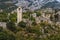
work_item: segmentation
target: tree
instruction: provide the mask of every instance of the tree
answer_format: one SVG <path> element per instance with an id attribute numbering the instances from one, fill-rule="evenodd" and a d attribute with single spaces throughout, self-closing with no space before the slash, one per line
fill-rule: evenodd
<path id="1" fill-rule="evenodd" d="M 14 32 L 16 32 L 16 30 L 17 32 L 16 27 L 14 22 L 7 22 L 7 24 L 6 24 L 8 29 Z"/>
<path id="2" fill-rule="evenodd" d="M 26 11 L 28 12 L 23 12 L 23 18 L 29 18 L 31 16 L 29 15 L 33 13 L 34 12 Z"/>
<path id="3" fill-rule="evenodd" d="M 24 28 L 26 27 L 26 23 L 22 21 L 18 23 L 18 26 Z"/>
<path id="4" fill-rule="evenodd" d="M 4 29 L 1 27 L 0 30 L 0 40 L 15 40 L 15 34 L 14 36 L 13 32 L 8 31 L 10 30 Z"/>
<path id="5" fill-rule="evenodd" d="M 0 40 L 15 40 L 15 37 L 12 35 L 6 34 L 8 33 L 0 32 Z"/>
<path id="6" fill-rule="evenodd" d="M 35 18 L 31 16 L 29 19 L 32 21 L 35 21 Z"/>
<path id="7" fill-rule="evenodd" d="M 3 30 L 3 27 L 0 27 L 0 32 L 4 31 Z"/>
<path id="8" fill-rule="evenodd" d="M 3 12 L 0 12 L 0 22 L 7 22 L 7 13 Z"/>
<path id="9" fill-rule="evenodd" d="M 34 20 L 32 23 L 33 26 L 36 26 L 37 24 Z"/>
<path id="10" fill-rule="evenodd" d="M 55 18 L 55 22 L 57 22 L 59 20 L 59 16 L 58 18 L 59 14 L 55 14 L 54 17 Z"/>
<path id="11" fill-rule="evenodd" d="M 15 12 L 14 14 L 10 14 L 9 19 L 10 21 L 15 22 L 17 21 L 17 14 Z"/>
<path id="12" fill-rule="evenodd" d="M 35 11 L 36 14 L 37 12 L 37 17 L 40 16 L 41 16 L 41 15 L 40 11 Z"/>
<path id="13" fill-rule="evenodd" d="M 51 14 L 50 19 L 52 22 L 53 20 L 53 16 Z"/>

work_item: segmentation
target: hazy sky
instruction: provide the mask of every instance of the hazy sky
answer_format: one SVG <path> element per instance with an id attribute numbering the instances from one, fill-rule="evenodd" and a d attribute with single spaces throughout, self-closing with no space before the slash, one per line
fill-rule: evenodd
<path id="1" fill-rule="evenodd" d="M 56 0 L 59 1 L 60 3 L 60 0 Z"/>

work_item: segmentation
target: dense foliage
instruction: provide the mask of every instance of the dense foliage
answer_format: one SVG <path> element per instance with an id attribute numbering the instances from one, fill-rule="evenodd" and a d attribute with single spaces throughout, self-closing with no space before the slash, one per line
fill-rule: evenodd
<path id="1" fill-rule="evenodd" d="M 9 22 L 8 25 L 7 29 L 0 28 L 0 40 L 60 40 L 60 27 L 59 26 L 54 24 L 52 25 L 44 22 L 36 25 L 34 26 L 33 24 L 30 28 L 30 26 L 22 27 L 23 26 L 19 27 L 16 27 L 15 29 L 15 25 L 11 22 Z M 24 25 L 24 23 L 20 24 L 23 25 Z M 9 27 L 11 28 L 8 28 Z M 13 30 L 13 31 L 12 32 L 12 30 Z"/>
<path id="2" fill-rule="evenodd" d="M 7 22 L 8 21 L 7 14 L 8 13 L 2 12 L 0 14 L 0 22 Z"/>
<path id="3" fill-rule="evenodd" d="M 0 27 L 0 40 L 15 40 L 15 37 L 13 33 L 6 29 L 4 29 Z"/>
<path id="4" fill-rule="evenodd" d="M 30 14 L 32 14 L 33 12 L 28 12 L 23 14 L 23 18 L 30 19 L 32 22 L 31 26 L 29 22 L 27 23 L 27 22 L 22 21 L 18 23 L 18 25 L 16 26 L 15 22 L 16 23 L 16 14 L 13 13 L 13 14 L 10 14 L 8 20 L 11 20 L 7 22 L 6 26 L 7 25 L 7 28 L 4 28 L 4 29 L 3 28 L 0 28 L 0 40 L 60 40 L 60 26 L 59 25 L 57 25 L 55 23 L 50 24 L 50 23 L 41 21 L 40 23 L 39 23 L 38 24 L 35 22 L 35 19 L 32 17 L 30 18 Z M 2 18 L 5 17 L 6 20 L 6 16 L 8 17 L 7 14 L 4 14 L 3 13 L 0 15 L 1 16 L 1 20 L 4 20 Z M 40 16 L 40 13 L 39 12 L 37 16 L 39 17 Z M 26 16 L 26 14 L 28 15 Z M 3 14 L 3 15 L 2 14 Z M 52 18 L 51 18 L 52 19 Z M 28 25 L 29 24 L 29 25 Z"/>

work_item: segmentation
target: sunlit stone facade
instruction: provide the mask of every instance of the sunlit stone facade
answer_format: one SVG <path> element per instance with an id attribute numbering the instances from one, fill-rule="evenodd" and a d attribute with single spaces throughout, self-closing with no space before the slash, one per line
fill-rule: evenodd
<path id="1" fill-rule="evenodd" d="M 22 20 L 22 9 L 23 8 L 19 7 L 17 9 L 17 23 L 21 22 Z"/>

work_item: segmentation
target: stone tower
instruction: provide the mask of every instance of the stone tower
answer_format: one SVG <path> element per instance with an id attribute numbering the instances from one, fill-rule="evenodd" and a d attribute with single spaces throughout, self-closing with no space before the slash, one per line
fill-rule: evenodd
<path id="1" fill-rule="evenodd" d="M 23 8 L 19 7 L 17 9 L 17 23 L 21 22 L 22 20 L 22 9 Z"/>

